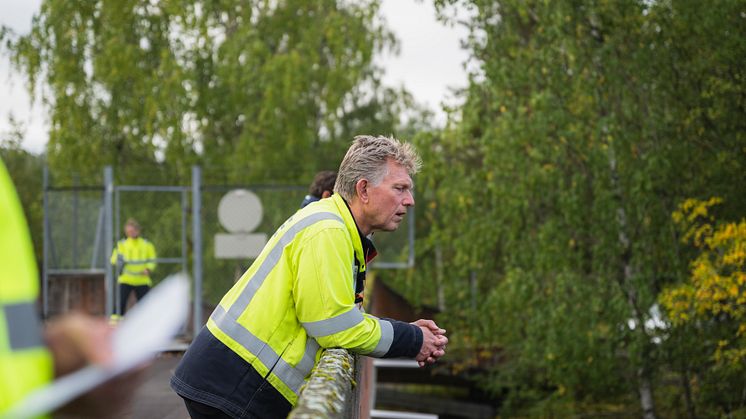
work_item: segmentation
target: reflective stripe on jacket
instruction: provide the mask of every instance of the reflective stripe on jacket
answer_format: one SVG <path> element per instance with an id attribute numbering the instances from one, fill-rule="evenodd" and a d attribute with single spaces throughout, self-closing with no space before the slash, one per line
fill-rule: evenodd
<path id="1" fill-rule="evenodd" d="M 41 332 L 41 326 L 36 308 L 36 301 L 38 294 L 38 274 L 32 246 L 22 209 L 5 166 L 0 159 L 0 416 L 12 406 L 33 390 L 46 384 L 52 377 L 52 362 L 51 355 L 43 344 Z"/>
<path id="2" fill-rule="evenodd" d="M 339 347 L 375 357 L 416 355 L 422 343 L 420 328 L 405 323 L 377 318 L 361 311 L 355 304 L 355 286 L 358 269 L 364 273 L 366 265 L 359 231 L 345 202 L 338 194 L 326 199 L 298 211 L 277 230 L 254 263 L 225 296 L 208 321 L 207 326 L 212 335 L 247 362 L 291 403 L 295 405 L 301 387 L 320 355 L 320 348 Z"/>
<path id="3" fill-rule="evenodd" d="M 149 274 L 145 272 L 146 269 L 152 273 L 156 266 L 156 255 L 155 248 L 152 243 L 145 239 L 139 237 L 135 238 L 127 238 L 119 241 L 111 256 L 111 264 L 119 266 L 120 272 L 118 279 L 119 283 L 137 286 L 145 285 L 152 286 L 152 281 Z"/>

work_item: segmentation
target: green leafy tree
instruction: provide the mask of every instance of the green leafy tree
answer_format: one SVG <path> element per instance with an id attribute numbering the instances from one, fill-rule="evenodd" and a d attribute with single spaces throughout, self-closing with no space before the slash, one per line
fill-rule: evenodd
<path id="1" fill-rule="evenodd" d="M 27 75 L 32 89 L 39 89 L 50 112 L 51 124 L 48 152 L 50 167 L 58 173 L 79 172 L 83 179 L 98 179 L 102 165 L 113 164 L 121 181 L 188 180 L 190 164 L 198 163 L 224 173 L 215 181 L 264 180 L 307 181 L 318 169 L 334 167 L 352 137 L 361 127 L 376 132 L 395 132 L 401 123 L 400 112 L 408 100 L 406 94 L 382 88 L 373 58 L 374 51 L 394 46 L 394 39 L 377 16 L 379 1 L 347 2 L 332 0 L 317 1 L 178 1 L 150 2 L 142 0 L 43 2 L 29 35 L 16 36 L 4 28 L 3 37 L 14 63 Z"/>
<path id="2" fill-rule="evenodd" d="M 102 166 L 113 165 L 117 184 L 189 184 L 191 164 L 202 165 L 205 185 L 260 183 L 307 184 L 318 170 L 336 168 L 353 136 L 362 133 L 406 133 L 413 124 L 427 117 L 406 92 L 383 87 L 373 56 L 376 51 L 395 47 L 395 40 L 378 15 L 379 0 L 352 2 L 333 0 L 313 1 L 194 1 L 98 0 L 65 2 L 43 1 L 29 34 L 19 35 L 4 27 L 0 32 L 0 38 L 13 63 L 28 79 L 31 92 L 40 91 L 51 121 L 47 154 L 53 185 L 100 184 Z M 180 244 L 172 239 L 178 232 L 181 212 L 179 199 L 142 193 L 124 200 L 122 217 L 137 216 L 163 256 L 180 255 Z M 237 267 L 216 262 L 206 268 L 208 278 L 224 278 L 224 282 L 205 285 L 211 302 L 224 293 Z M 217 207 L 217 196 L 205 194 L 203 219 L 210 228 L 217 226 L 207 208 Z M 290 214 L 278 210 L 271 218 L 284 217 Z M 212 249 L 207 243 L 206 260 L 211 261 Z"/>
<path id="3" fill-rule="evenodd" d="M 686 253 L 682 253 L 669 215 L 682 198 L 715 193 L 726 198 L 725 214 L 736 214 L 743 203 L 745 149 L 743 66 L 739 63 L 744 54 L 743 2 L 722 2 L 707 6 L 693 2 L 499 1 L 460 1 L 473 11 L 469 46 L 478 69 L 464 95 L 465 104 L 455 112 L 447 130 L 417 137 L 427 165 L 418 180 L 420 231 L 426 234 L 418 243 L 418 269 L 398 282 L 413 296 L 446 309 L 444 317 L 462 360 L 457 367 L 488 366 L 492 371 L 482 379 L 488 387 L 507 395 L 504 413 L 529 412 L 542 416 L 593 412 L 596 408 L 653 418 L 657 415 L 694 416 L 696 399 L 691 381 L 695 371 L 683 361 L 689 354 L 700 360 L 701 343 L 665 328 L 655 302 L 663 287 L 686 279 Z M 672 373 L 680 384 L 670 390 L 666 383 Z M 663 395 L 669 392 L 681 394 L 682 404 Z M 435 1 L 440 7 L 455 2 Z"/>
<path id="4" fill-rule="evenodd" d="M 739 222 L 724 222 L 716 220 L 714 208 L 723 201 L 716 197 L 706 201 L 694 199 L 685 200 L 673 214 L 673 220 L 680 232 L 682 244 L 691 246 L 696 253 L 689 266 L 689 280 L 668 288 L 660 296 L 661 305 L 668 311 L 674 340 L 682 340 L 682 333 L 699 339 L 699 349 L 694 355 L 686 354 L 687 362 L 694 367 L 708 366 L 696 377 L 702 382 L 699 397 L 701 406 L 712 406 L 717 413 L 722 416 L 743 414 L 746 410 L 746 400 L 741 396 L 746 389 L 742 379 L 746 362 L 746 262 L 746 220 L 742 218 Z"/>

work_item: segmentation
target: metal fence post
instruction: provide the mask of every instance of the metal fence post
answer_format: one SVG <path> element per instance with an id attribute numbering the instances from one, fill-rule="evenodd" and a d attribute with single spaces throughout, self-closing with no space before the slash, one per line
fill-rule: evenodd
<path id="1" fill-rule="evenodd" d="M 105 263 L 105 275 L 106 315 L 110 317 L 113 313 L 113 294 L 115 282 L 113 268 L 109 258 L 113 251 L 113 231 L 112 227 L 113 217 L 113 207 L 112 198 L 114 190 L 113 179 L 113 170 L 111 166 L 104 167 L 104 231 L 105 251 L 104 255 Z"/>
<path id="2" fill-rule="evenodd" d="M 194 278 L 193 315 L 193 336 L 196 337 L 202 325 L 202 256 L 203 258 L 202 247 L 201 214 L 201 170 L 199 166 L 192 166 L 192 215 L 193 237 L 193 274 Z"/>
<path id="3" fill-rule="evenodd" d="M 42 313 L 45 320 L 48 316 L 49 305 L 48 302 L 48 282 L 49 260 L 49 244 L 50 238 L 47 236 L 50 234 L 49 227 L 48 195 L 49 179 L 49 168 L 45 165 L 43 169 L 43 263 L 42 268 L 43 272 L 42 277 L 42 296 L 43 302 Z"/>
<path id="4" fill-rule="evenodd" d="M 181 255 L 182 261 L 181 266 L 184 273 L 188 273 L 188 247 L 187 242 L 189 209 L 188 205 L 188 189 L 186 186 L 181 192 L 181 240 L 182 244 L 181 249 Z"/>

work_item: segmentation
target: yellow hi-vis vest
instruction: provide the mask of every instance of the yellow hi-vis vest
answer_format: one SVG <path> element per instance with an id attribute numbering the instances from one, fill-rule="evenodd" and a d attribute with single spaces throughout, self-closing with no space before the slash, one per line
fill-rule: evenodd
<path id="1" fill-rule="evenodd" d="M 5 166 L 0 159 L 0 416 L 16 403 L 33 390 L 46 384 L 53 377 L 53 368 L 51 355 L 43 344 L 39 319 L 36 308 L 36 299 L 38 295 L 38 275 L 31 241 L 21 206 Z"/>
<path id="2" fill-rule="evenodd" d="M 118 266 L 120 270 L 118 282 L 134 286 L 141 286 L 143 285 L 152 286 L 152 281 L 150 275 L 145 272 L 146 269 L 152 273 L 156 266 L 156 253 L 154 245 L 146 239 L 138 237 L 136 238 L 128 238 L 120 240 L 112 253 L 111 259 L 111 263 Z"/>
<path id="3" fill-rule="evenodd" d="M 391 323 L 362 312 L 355 304 L 356 259 L 361 272 L 366 269 L 365 259 L 358 229 L 343 199 L 337 194 L 299 210 L 280 227 L 248 270 L 224 297 L 207 322 L 207 328 L 218 339 L 247 362 L 273 385 L 291 404 L 295 405 L 302 385 L 320 356 L 320 348 L 341 347 L 362 354 L 381 357 L 388 351 L 393 339 L 393 328 Z"/>

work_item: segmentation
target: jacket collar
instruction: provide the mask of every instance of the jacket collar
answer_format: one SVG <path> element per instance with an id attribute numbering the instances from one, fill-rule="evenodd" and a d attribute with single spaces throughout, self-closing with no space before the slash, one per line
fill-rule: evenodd
<path id="1" fill-rule="evenodd" d="M 355 221 L 348 204 L 339 194 L 334 194 L 330 198 L 335 205 L 345 224 L 352 240 L 356 258 L 360 266 L 360 272 L 364 272 L 367 268 L 367 261 L 377 254 L 375 248 L 370 240 L 361 233 Z M 366 260 L 366 253 L 372 256 Z"/>

